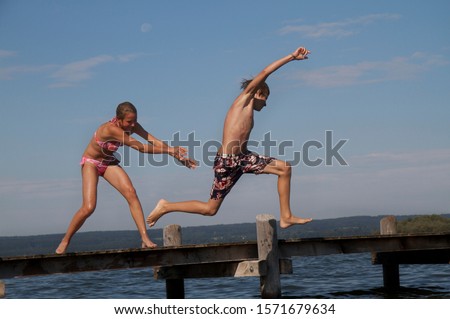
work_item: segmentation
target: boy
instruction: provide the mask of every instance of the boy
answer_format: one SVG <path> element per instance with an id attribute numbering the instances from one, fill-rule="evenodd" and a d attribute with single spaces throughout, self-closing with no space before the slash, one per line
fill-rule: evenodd
<path id="1" fill-rule="evenodd" d="M 286 228 L 296 224 L 304 224 L 313 220 L 293 216 L 290 207 L 290 190 L 291 168 L 288 163 L 271 157 L 261 156 L 247 150 L 247 143 L 254 124 L 253 111 L 261 111 L 266 105 L 267 99 L 270 93 L 269 88 L 265 82 L 269 75 L 290 61 L 307 59 L 310 52 L 301 46 L 291 54 L 270 64 L 255 77 L 242 83 L 242 93 L 235 99 L 228 112 L 225 119 L 223 131 L 222 143 L 214 162 L 214 181 L 209 200 L 205 202 L 194 200 L 182 202 L 169 202 L 163 199 L 159 201 L 155 208 L 148 216 L 147 221 L 150 227 L 154 226 L 160 217 L 171 212 L 182 212 L 212 216 L 217 213 L 225 197 L 243 173 L 266 174 L 274 174 L 278 176 L 278 189 L 280 205 L 280 228 Z"/>

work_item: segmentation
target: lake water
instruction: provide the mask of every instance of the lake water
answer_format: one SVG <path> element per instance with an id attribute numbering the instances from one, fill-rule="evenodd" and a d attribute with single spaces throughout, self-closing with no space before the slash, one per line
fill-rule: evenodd
<path id="1" fill-rule="evenodd" d="M 305 299 L 336 298 L 356 299 L 365 298 L 450 298 L 450 265 L 400 265 L 400 276 L 401 288 L 397 293 L 389 294 L 383 291 L 382 265 L 371 265 L 371 254 L 346 254 L 311 257 L 293 258 L 294 271 L 293 275 L 282 275 L 281 280 L 283 298 L 301 298 Z M 6 298 L 23 299 L 32 298 L 69 299 L 136 299 L 140 298 L 153 299 L 165 298 L 165 281 L 154 281 L 151 267 L 143 269 L 132 269 L 65 274 L 7 279 L 3 280 L 6 286 Z M 223 299 L 228 298 L 260 298 L 259 285 L 259 277 L 229 278 L 185 279 L 185 297 L 202 299 L 211 298 Z"/>

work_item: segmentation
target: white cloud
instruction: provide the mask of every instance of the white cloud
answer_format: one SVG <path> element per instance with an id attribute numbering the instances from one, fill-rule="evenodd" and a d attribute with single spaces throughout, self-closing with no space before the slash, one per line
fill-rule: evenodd
<path id="1" fill-rule="evenodd" d="M 375 22 L 385 20 L 395 20 L 400 18 L 401 16 L 397 14 L 392 14 L 387 13 L 383 14 L 374 14 L 333 22 L 320 23 L 313 25 L 288 25 L 280 29 L 279 32 L 282 35 L 293 33 L 299 33 L 304 36 L 310 38 L 335 37 L 344 37 L 353 35 L 357 33 L 359 27 L 375 23 Z"/>
<path id="2" fill-rule="evenodd" d="M 69 63 L 58 68 L 50 77 L 57 79 L 57 82 L 49 86 L 53 88 L 77 86 L 82 81 L 90 79 L 94 74 L 93 69 L 103 64 L 114 62 L 127 63 L 146 55 L 143 53 L 130 53 L 116 56 L 106 55 L 101 55 L 78 61 Z"/>
<path id="3" fill-rule="evenodd" d="M 141 53 L 130 53 L 116 56 L 106 55 L 101 55 L 78 61 L 72 62 L 62 65 L 57 65 L 53 64 L 33 66 L 23 65 L 19 65 L 0 68 L 0 80 L 11 80 L 21 74 L 27 75 L 34 73 L 42 73 L 47 74 L 56 81 L 48 86 L 52 88 L 72 87 L 77 85 L 84 81 L 92 78 L 94 74 L 93 70 L 100 65 L 113 62 L 128 63 L 147 54 Z M 11 51 L 0 50 L 0 58 L 14 55 L 15 53 Z"/>
<path id="4" fill-rule="evenodd" d="M 145 55 L 144 53 L 131 53 L 129 54 L 119 55 L 117 58 L 119 62 L 125 62 L 123 63 L 130 62 Z"/>
<path id="5" fill-rule="evenodd" d="M 55 72 L 51 76 L 59 81 L 51 85 L 51 87 L 68 87 L 73 86 L 84 80 L 92 78 L 92 69 L 102 64 L 109 62 L 114 61 L 114 57 L 107 55 L 102 55 L 90 58 L 84 60 L 78 61 L 67 64 L 61 67 Z"/>
<path id="6" fill-rule="evenodd" d="M 13 66 L 4 68 L 0 68 L 0 80 L 12 80 L 16 76 L 19 74 L 29 74 L 36 73 L 49 72 L 47 71 L 52 70 L 57 66 L 53 65 L 31 66 L 21 65 L 17 65 L 19 66 Z"/>
<path id="7" fill-rule="evenodd" d="M 408 57 L 395 57 L 390 60 L 384 61 L 371 61 L 361 62 L 351 65 L 342 65 L 326 67 L 311 71 L 304 71 L 296 73 L 293 78 L 299 80 L 307 85 L 317 87 L 336 87 L 353 85 L 358 84 L 364 84 L 398 80 L 409 80 L 414 79 L 420 74 L 436 66 L 444 66 L 450 63 L 443 56 L 437 55 L 428 55 L 421 52 L 417 52 Z"/>
<path id="8" fill-rule="evenodd" d="M 0 58 L 4 58 L 11 57 L 16 55 L 16 52 L 7 50 L 1 50 L 0 48 Z"/>

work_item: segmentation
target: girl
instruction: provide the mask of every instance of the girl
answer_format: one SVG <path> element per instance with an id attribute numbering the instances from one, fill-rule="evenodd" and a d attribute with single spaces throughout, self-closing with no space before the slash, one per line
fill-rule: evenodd
<path id="1" fill-rule="evenodd" d="M 86 220 L 95 210 L 97 198 L 97 186 L 100 175 L 120 192 L 128 202 L 131 214 L 135 222 L 142 240 L 142 248 L 153 248 L 157 246 L 148 237 L 141 204 L 129 177 L 119 164 L 119 160 L 113 154 L 120 146 L 125 145 L 144 153 L 163 154 L 169 154 L 177 159 L 189 168 L 196 168 L 196 162 L 186 157 L 187 151 L 180 147 L 170 147 L 147 132 L 137 121 L 137 111 L 133 104 L 125 101 L 117 106 L 116 117 L 100 126 L 94 134 L 83 154 L 81 159 L 82 187 L 83 202 L 81 208 L 76 212 L 71 221 L 64 237 L 56 250 L 57 255 L 65 253 L 72 237 L 80 228 Z M 134 133 L 138 135 L 150 143 L 145 145 L 130 136 Z"/>

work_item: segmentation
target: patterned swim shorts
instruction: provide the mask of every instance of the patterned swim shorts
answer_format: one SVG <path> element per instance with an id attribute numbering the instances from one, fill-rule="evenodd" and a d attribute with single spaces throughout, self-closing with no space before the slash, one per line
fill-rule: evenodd
<path id="1" fill-rule="evenodd" d="M 217 154 L 214 163 L 214 180 L 211 192 L 210 193 L 210 198 L 217 200 L 225 198 L 235 184 L 244 173 L 248 173 L 261 174 L 266 166 L 276 159 L 272 157 L 263 156 L 250 152 L 242 154 L 235 155 L 221 154 Z"/>

